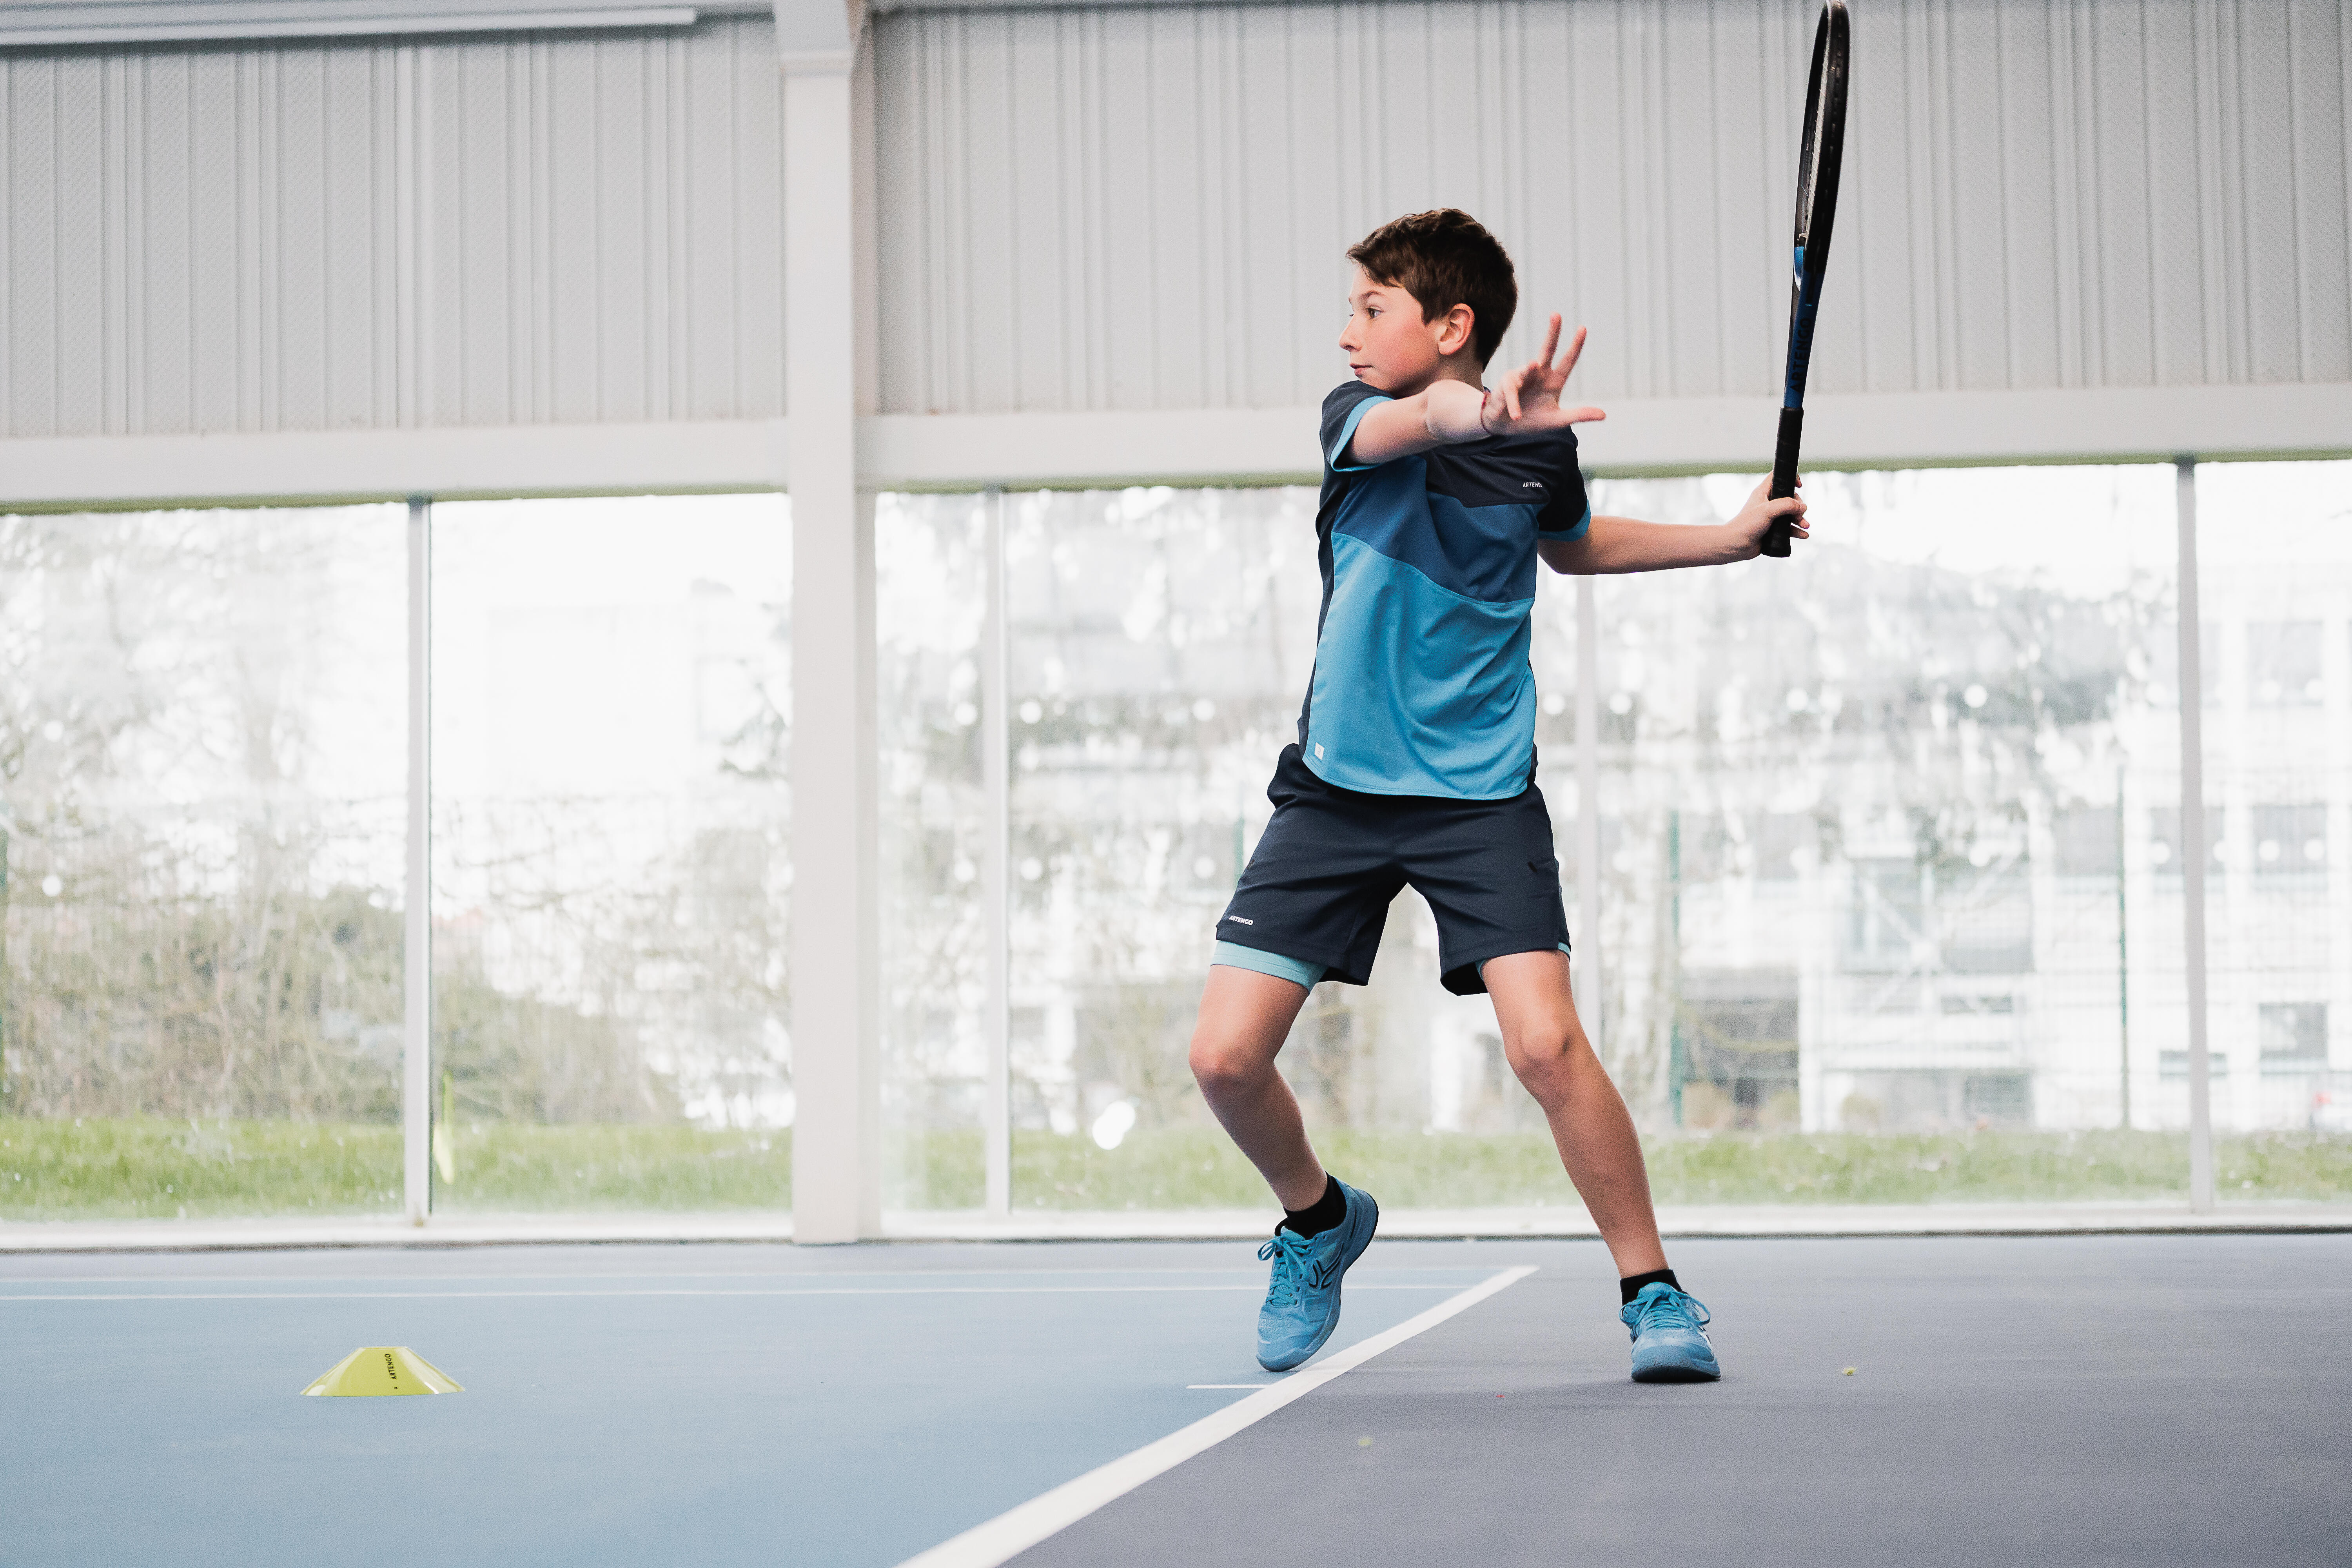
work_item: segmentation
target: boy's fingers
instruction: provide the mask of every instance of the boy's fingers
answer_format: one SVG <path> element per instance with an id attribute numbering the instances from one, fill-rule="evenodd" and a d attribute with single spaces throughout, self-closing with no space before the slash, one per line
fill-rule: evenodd
<path id="1" fill-rule="evenodd" d="M 1598 407 L 1587 405 L 1570 410 L 1566 416 L 1566 423 L 1595 422 L 1606 419 L 1606 412 Z"/>
<path id="2" fill-rule="evenodd" d="M 1559 345 L 1563 318 L 1556 313 L 1549 317 L 1548 331 L 1538 363 L 1548 374 Z"/>
<path id="3" fill-rule="evenodd" d="M 1572 371 L 1580 357 L 1587 337 L 1587 328 L 1580 325 L 1572 334 L 1559 371 L 1562 384 Z M 1556 315 L 1551 320 L 1551 340 L 1557 342 L 1561 319 Z M 1548 346 L 1547 360 L 1550 359 Z"/>

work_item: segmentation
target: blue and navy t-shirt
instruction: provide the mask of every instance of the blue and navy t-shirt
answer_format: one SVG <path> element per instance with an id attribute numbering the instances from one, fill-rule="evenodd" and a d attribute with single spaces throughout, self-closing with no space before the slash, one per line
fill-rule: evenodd
<path id="1" fill-rule="evenodd" d="M 1315 668 L 1299 730 L 1305 762 L 1320 778 L 1340 788 L 1372 794 L 1486 800 L 1516 796 L 1533 782 L 1537 697 L 1528 652 L 1539 540 L 1574 541 L 1590 530 L 1591 515 L 1572 432 L 1494 437 L 1370 466 L 1356 462 L 1350 447 L 1359 421 L 1387 395 L 1355 381 L 1338 387 L 1323 402 L 1321 440 L 1325 468 L 1318 521 L 1324 591 Z"/>

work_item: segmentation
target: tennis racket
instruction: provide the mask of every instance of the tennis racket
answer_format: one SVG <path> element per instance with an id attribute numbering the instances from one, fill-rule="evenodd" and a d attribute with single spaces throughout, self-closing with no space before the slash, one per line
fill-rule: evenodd
<path id="1" fill-rule="evenodd" d="M 1817 26 L 1810 72 L 1795 205 L 1793 268 L 1785 386 L 1769 496 L 1777 500 L 1795 494 L 1803 415 L 1802 405 L 1821 289 L 1830 247 L 1839 184 L 1849 73 L 1850 25 L 1845 0 L 1827 0 Z M 1783 558 L 1790 553 L 1790 528 L 1784 520 L 1774 520 L 1760 544 L 1761 554 Z"/>

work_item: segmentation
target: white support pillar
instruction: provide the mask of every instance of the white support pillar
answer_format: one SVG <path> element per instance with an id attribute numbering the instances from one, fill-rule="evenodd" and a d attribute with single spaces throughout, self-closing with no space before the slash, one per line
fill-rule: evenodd
<path id="1" fill-rule="evenodd" d="M 425 1226 L 431 1211 L 432 877 L 430 832 L 431 772 L 430 635 L 431 631 L 431 502 L 418 497 L 408 503 L 406 632 L 408 737 L 406 857 L 404 892 L 403 1070 L 402 1074 L 404 1212 L 410 1224 Z"/>
<path id="2" fill-rule="evenodd" d="M 793 1234 L 799 1243 L 845 1243 L 880 1234 L 880 1105 L 874 505 L 857 485 L 861 268 L 870 162 L 857 149 L 861 26 L 839 0 L 777 0 L 776 15 L 782 89 L 787 453 L 793 549 L 793 911 L 791 949 L 794 1090 Z"/>
<path id="3" fill-rule="evenodd" d="M 2206 872 L 2210 849 L 2207 842 L 2201 754 L 2202 668 L 2196 531 L 2195 459 L 2184 457 L 2177 462 L 2178 589 L 2179 621 L 2181 851 L 2184 858 L 2184 946 L 2189 1033 L 2189 1197 L 2193 1212 L 2210 1212 L 2216 1202 L 2211 1136 L 2207 994 Z"/>
<path id="4" fill-rule="evenodd" d="M 1589 574 L 1576 578 L 1578 611 L 1578 689 L 1576 703 L 1576 747 L 1579 809 L 1577 827 L 1580 906 L 1578 925 L 1570 939 L 1572 980 L 1580 1016 L 1597 1051 L 1602 1045 L 1604 1026 L 1601 976 L 1601 847 L 1600 803 L 1597 595 L 1594 581 Z"/>
<path id="5" fill-rule="evenodd" d="M 991 489 L 984 501 L 985 605 L 979 659 L 984 813 L 981 885 L 984 908 L 985 964 L 984 1036 L 987 1052 L 982 1111 L 986 1213 L 992 1217 L 1009 1217 L 1011 1212 L 1010 977 L 1009 632 L 1003 492 Z"/>

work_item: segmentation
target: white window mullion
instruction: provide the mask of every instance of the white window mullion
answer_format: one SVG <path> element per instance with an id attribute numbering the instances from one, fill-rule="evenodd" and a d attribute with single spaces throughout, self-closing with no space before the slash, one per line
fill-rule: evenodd
<path id="1" fill-rule="evenodd" d="M 2207 993 L 2206 880 L 2208 863 L 2201 752 L 2202 676 L 2196 525 L 2196 462 L 2184 457 L 2177 464 L 2178 589 L 2179 655 L 2180 832 L 2184 881 L 2184 951 L 2189 1035 L 2189 1194 L 2191 1210 L 2205 1213 L 2215 1205 L 2215 1177 L 2212 1155 Z"/>
<path id="2" fill-rule="evenodd" d="M 411 1224 L 425 1225 L 431 1212 L 432 878 L 431 849 L 431 501 L 419 497 L 409 501 L 407 530 L 407 813 L 404 898 L 403 1078 L 402 1081 L 404 1214 Z"/>
<path id="3" fill-rule="evenodd" d="M 1597 594 L 1592 576 L 1580 574 L 1576 579 L 1578 611 L 1578 689 L 1576 700 L 1576 749 L 1578 788 L 1577 847 L 1580 903 L 1578 925 L 1571 937 L 1572 979 L 1579 1015 L 1597 1051 L 1603 1042 L 1601 918 L 1601 844 L 1600 802 Z"/>
<path id="4" fill-rule="evenodd" d="M 980 653 L 984 797 L 982 857 L 982 892 L 984 910 L 986 1070 L 982 1114 L 986 1213 L 992 1217 L 1009 1217 L 1011 1209 L 1010 993 L 1009 627 L 1003 492 L 993 489 L 985 497 L 986 601 Z"/>

